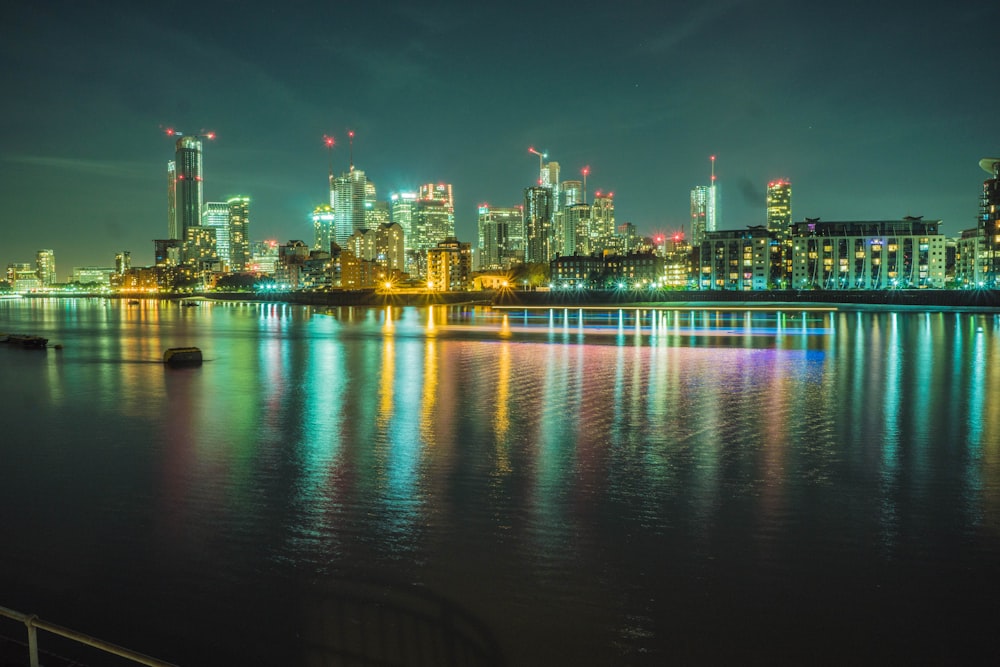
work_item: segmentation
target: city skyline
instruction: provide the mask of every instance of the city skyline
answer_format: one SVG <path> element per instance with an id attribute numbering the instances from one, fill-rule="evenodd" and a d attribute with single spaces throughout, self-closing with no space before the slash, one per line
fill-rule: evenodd
<path id="1" fill-rule="evenodd" d="M 379 201 L 429 182 L 454 183 L 456 232 L 461 241 L 477 241 L 477 206 L 516 207 L 539 174 L 530 145 L 561 165 L 560 180 L 576 180 L 589 165 L 588 188 L 616 191 L 616 220 L 635 224 L 641 234 L 689 228 L 691 189 L 708 183 L 708 155 L 716 155 L 721 230 L 765 223 L 766 183 L 784 177 L 795 183 L 795 219 L 893 219 L 914 214 L 940 220 L 949 237 L 974 226 L 983 177 L 978 159 L 1000 152 L 992 133 L 991 105 L 979 82 L 988 75 L 988 58 L 980 52 L 999 11 L 990 7 L 943 8 L 926 3 L 869 7 L 863 19 L 815 14 L 791 3 L 727 3 L 710 8 L 692 3 L 669 8 L 628 5 L 609 13 L 558 6 L 534 9 L 549 19 L 525 24 L 512 9 L 449 7 L 429 18 L 404 5 L 388 4 L 384 12 L 309 8 L 299 14 L 258 19 L 255 6 L 235 14 L 210 3 L 195 22 L 124 4 L 104 20 L 69 2 L 14 7 L 3 30 L 4 88 L 12 93 L 0 159 L 0 211 L 5 221 L 0 264 L 32 261 L 38 249 L 54 249 L 61 279 L 76 265 L 112 265 L 116 253 L 129 249 L 135 266 L 153 263 L 153 239 L 164 237 L 167 206 L 163 172 L 175 149 L 164 128 L 219 132 L 204 148 L 205 202 L 246 194 L 254 201 L 249 239 L 313 240 L 309 213 L 329 199 L 329 170 L 339 175 L 353 162 L 377 187 Z M 553 57 L 539 62 L 532 47 L 493 53 L 505 29 L 517 25 L 515 44 L 546 45 Z M 595 48 L 581 51 L 570 38 L 572 30 L 609 21 Z M 491 93 L 516 86 L 538 91 L 533 106 Z M 176 40 L 203 66 L 187 70 L 176 63 Z M 558 69 L 579 72 L 564 83 L 553 75 Z M 240 40 L 212 31 L 224 22 Z M 228 104 L 237 88 L 248 104 Z M 334 136 L 337 144 L 329 151 L 322 137 Z"/>

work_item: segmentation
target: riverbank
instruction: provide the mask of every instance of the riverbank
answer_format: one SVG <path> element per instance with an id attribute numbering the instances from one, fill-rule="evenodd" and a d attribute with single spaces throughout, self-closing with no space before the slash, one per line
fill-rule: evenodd
<path id="1" fill-rule="evenodd" d="M 531 291 L 511 290 L 464 292 L 346 290 L 323 292 L 212 292 L 184 295 L 152 295 L 147 298 L 168 299 L 205 299 L 219 301 L 279 302 L 313 306 L 367 306 L 371 307 L 453 305 L 488 305 L 514 307 L 615 307 L 638 306 L 695 307 L 714 306 L 781 307 L 791 304 L 805 306 L 828 306 L 840 309 L 959 310 L 991 312 L 1000 311 L 1000 290 L 781 290 L 759 291 L 691 291 L 637 290 L 575 290 Z M 75 294 L 71 297 L 135 298 L 131 295 L 92 295 Z M 70 295 L 26 295 L 33 298 L 65 298 Z"/>

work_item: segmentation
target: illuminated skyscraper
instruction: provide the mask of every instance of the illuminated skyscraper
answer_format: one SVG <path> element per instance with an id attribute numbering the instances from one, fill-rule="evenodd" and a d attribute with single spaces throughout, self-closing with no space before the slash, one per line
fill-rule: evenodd
<path id="1" fill-rule="evenodd" d="M 390 218 L 391 222 L 399 224 L 403 230 L 405 247 L 407 252 L 413 249 L 413 216 L 417 194 L 412 192 L 402 192 L 392 194 L 390 198 Z"/>
<path id="2" fill-rule="evenodd" d="M 229 223 L 229 205 L 224 202 L 205 202 L 202 209 L 202 226 L 213 229 L 216 246 L 216 255 L 226 270 L 231 265 Z"/>
<path id="3" fill-rule="evenodd" d="M 347 241 L 356 230 L 365 228 L 366 195 L 368 188 L 368 182 L 363 170 L 353 169 L 334 179 L 334 186 L 331 192 L 331 203 L 335 216 L 334 239 L 342 247 L 346 247 Z"/>
<path id="4" fill-rule="evenodd" d="M 227 199 L 229 219 L 229 233 L 230 271 L 239 272 L 250 270 L 251 258 L 249 236 L 250 212 L 250 197 L 239 195 Z"/>
<path id="5" fill-rule="evenodd" d="M 168 238 L 173 239 L 177 239 L 181 238 L 178 227 L 178 223 L 176 205 L 176 172 L 175 161 L 172 160 L 167 162 L 167 188 Z"/>
<path id="6" fill-rule="evenodd" d="M 786 180 L 780 179 L 768 183 L 766 203 L 767 228 L 769 232 L 778 236 L 782 239 L 788 238 L 792 221 L 791 202 L 791 183 Z"/>
<path id="7" fill-rule="evenodd" d="M 572 205 L 583 202 L 583 186 L 581 181 L 574 180 L 565 181 L 560 184 L 559 196 L 560 196 L 559 210 Z"/>
<path id="8" fill-rule="evenodd" d="M 202 145 L 200 138 L 193 136 L 181 136 L 176 142 L 175 165 L 175 209 L 177 238 L 187 239 L 187 228 L 200 226 L 203 201 L 203 178 Z M 170 194 L 168 190 L 168 208 Z"/>
<path id="9" fill-rule="evenodd" d="M 315 208 L 310 217 L 314 231 L 314 240 L 313 249 L 330 252 L 332 242 L 334 241 L 335 218 L 334 209 L 328 205 L 322 205 Z"/>
<path id="10" fill-rule="evenodd" d="M 539 186 L 525 188 L 525 202 L 523 212 L 524 244 L 524 255 L 526 263 L 546 263 L 552 258 L 552 233 L 553 217 L 552 190 L 546 187 Z"/>
<path id="11" fill-rule="evenodd" d="M 595 194 L 590 213 L 590 234 L 591 252 L 600 251 L 613 245 L 616 226 L 615 219 L 614 192 L 604 193 L 598 190 Z"/>
<path id="12" fill-rule="evenodd" d="M 716 231 L 718 227 L 718 195 L 715 171 L 715 156 L 711 156 L 710 186 L 696 186 L 691 192 L 691 237 L 693 246 L 699 246 L 704 239 L 706 232 Z"/>
<path id="13" fill-rule="evenodd" d="M 766 208 L 767 229 L 772 239 L 770 250 L 771 258 L 771 285 L 777 287 L 789 286 L 792 275 L 792 243 L 790 234 L 792 222 L 791 199 L 791 185 L 788 180 L 780 179 L 767 183 Z"/>
<path id="14" fill-rule="evenodd" d="M 519 260 L 511 242 L 511 232 L 520 226 L 522 211 L 521 207 L 497 208 L 484 204 L 478 207 L 478 214 L 479 270 L 494 270 L 507 269 Z"/>
<path id="15" fill-rule="evenodd" d="M 709 190 L 709 186 L 697 186 L 691 190 L 690 197 L 691 225 L 692 246 L 700 246 L 704 240 L 707 226 Z"/>
<path id="16" fill-rule="evenodd" d="M 414 232 L 413 248 L 419 251 L 425 251 L 435 247 L 446 239 L 455 235 L 455 224 L 453 190 L 451 184 L 427 184 L 419 187 L 418 197 L 415 203 L 413 220 Z"/>
<path id="17" fill-rule="evenodd" d="M 43 249 L 36 252 L 36 272 L 41 286 L 49 286 L 57 282 L 56 269 L 53 249 Z"/>

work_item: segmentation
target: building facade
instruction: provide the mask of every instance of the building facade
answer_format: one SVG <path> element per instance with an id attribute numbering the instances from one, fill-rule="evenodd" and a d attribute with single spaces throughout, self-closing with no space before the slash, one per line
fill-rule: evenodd
<path id="1" fill-rule="evenodd" d="M 705 290 L 763 290 L 768 288 L 771 267 L 770 246 L 771 237 L 764 226 L 754 226 L 741 230 L 706 231 L 700 247 L 698 281 L 699 288 Z"/>
<path id="2" fill-rule="evenodd" d="M 524 234 L 524 257 L 526 263 L 547 263 L 552 256 L 552 237 L 553 215 L 552 190 L 541 186 L 525 188 L 525 200 L 522 217 Z"/>
<path id="3" fill-rule="evenodd" d="M 467 290 L 471 283 L 472 255 L 471 244 L 460 242 L 453 237 L 443 241 L 434 248 L 427 251 L 427 289 L 434 291 L 458 291 Z"/>
<path id="4" fill-rule="evenodd" d="M 43 249 L 36 252 L 36 273 L 41 286 L 46 287 L 50 286 L 58 282 L 57 278 L 54 251 L 51 249 Z"/>
<path id="5" fill-rule="evenodd" d="M 792 224 L 793 266 L 792 287 L 799 289 L 861 289 L 940 288 L 945 287 L 946 239 L 939 231 L 940 221 L 924 221 L 918 217 L 907 217 L 902 220 L 890 221 L 824 222 L 815 218 Z"/>

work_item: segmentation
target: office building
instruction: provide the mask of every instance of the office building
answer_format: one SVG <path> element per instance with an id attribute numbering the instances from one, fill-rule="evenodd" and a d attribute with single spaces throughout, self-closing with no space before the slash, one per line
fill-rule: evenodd
<path id="1" fill-rule="evenodd" d="M 54 253 L 53 249 L 44 249 L 36 251 L 36 273 L 41 286 L 45 287 L 50 286 L 58 282 L 56 273 L 56 269 Z"/>
<path id="2" fill-rule="evenodd" d="M 792 267 L 792 249 L 790 235 L 792 220 L 791 197 L 791 183 L 783 178 L 768 183 L 766 197 L 766 212 L 767 228 L 773 240 L 770 249 L 772 256 L 771 260 L 773 265 L 779 269 L 779 274 L 774 282 L 774 287 L 786 287 L 791 279 Z"/>
<path id="3" fill-rule="evenodd" d="M 511 231 L 520 226 L 522 211 L 521 207 L 491 207 L 487 204 L 481 204 L 478 209 L 478 270 L 496 270 L 507 269 L 524 258 L 518 256 L 512 245 Z"/>
<path id="4" fill-rule="evenodd" d="M 227 202 L 204 202 L 202 210 L 202 218 L 201 227 L 213 229 L 216 247 L 215 253 L 225 270 L 231 265 L 230 254 L 229 209 Z"/>
<path id="5" fill-rule="evenodd" d="M 353 169 L 334 179 L 330 205 L 334 209 L 335 219 L 334 240 L 343 247 L 347 240 L 356 230 L 365 228 L 366 197 L 368 189 L 368 182 L 363 170 Z"/>
<path id="6" fill-rule="evenodd" d="M 320 250 L 330 251 L 335 237 L 335 215 L 333 207 L 329 205 L 320 205 L 315 208 L 310 217 L 314 233 L 314 238 L 313 249 Z"/>
<path id="7" fill-rule="evenodd" d="M 230 270 L 234 272 L 243 272 L 249 270 L 251 259 L 249 240 L 250 210 L 250 197 L 241 195 L 237 195 L 227 200 L 229 220 L 229 240 Z"/>
<path id="8" fill-rule="evenodd" d="M 524 255 L 526 263 L 534 263 L 549 262 L 553 254 L 552 247 L 553 205 L 552 198 L 553 194 L 550 188 L 539 186 L 525 188 L 524 195 L 523 221 L 524 237 Z"/>

